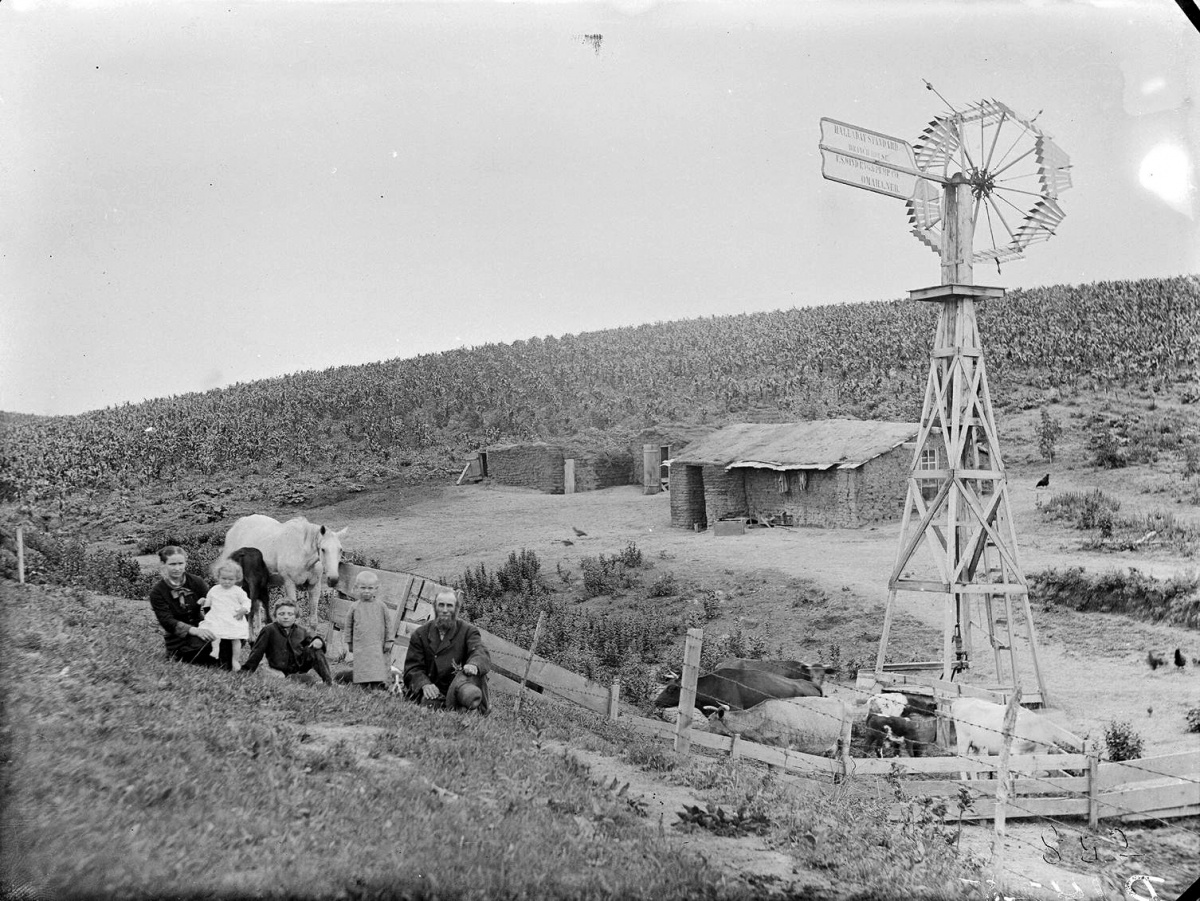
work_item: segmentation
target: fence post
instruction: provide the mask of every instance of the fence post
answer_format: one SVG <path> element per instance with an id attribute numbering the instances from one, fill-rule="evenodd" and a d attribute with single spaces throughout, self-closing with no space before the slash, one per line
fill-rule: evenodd
<path id="1" fill-rule="evenodd" d="M 1004 865 L 1006 825 L 1006 812 L 1005 808 L 1009 795 L 1010 783 L 1009 760 L 1017 716 L 1020 708 L 1021 687 L 1017 684 L 1006 709 L 1003 724 L 1003 741 L 997 775 L 997 786 L 994 815 L 994 831 L 992 847 L 993 866 L 996 882 L 1001 884 Z"/>
<path id="2" fill-rule="evenodd" d="M 615 721 L 619 718 L 620 676 L 614 677 L 610 686 L 608 714 L 610 720 Z"/>
<path id="3" fill-rule="evenodd" d="M 16 531 L 17 563 L 18 582 L 23 585 L 25 581 L 25 563 L 23 537 L 23 526 L 17 526 Z"/>
<path id="4" fill-rule="evenodd" d="M 687 755 L 690 751 L 690 727 L 694 709 L 703 634 L 702 629 L 690 628 L 687 633 L 684 656 L 684 662 L 681 677 L 681 687 L 679 705 L 679 714 L 676 724 L 676 732 L 674 742 L 674 750 Z"/>
<path id="5" fill-rule="evenodd" d="M 1098 769 L 1100 749 L 1095 739 L 1089 741 L 1088 750 L 1088 819 L 1089 827 L 1095 828 L 1098 824 L 1099 805 L 1098 800 L 1099 788 Z"/>
<path id="6" fill-rule="evenodd" d="M 514 707 L 514 714 L 518 714 L 520 710 L 525 687 L 535 654 L 536 650 L 543 628 L 545 617 L 545 612 L 544 610 L 539 613 L 539 617 L 536 626 L 524 672 L 521 679 Z"/>
<path id="7" fill-rule="evenodd" d="M 734 759 L 740 757 L 741 752 L 740 748 L 741 734 L 735 732 L 732 736 L 730 749 L 729 750 L 729 758 Z"/>

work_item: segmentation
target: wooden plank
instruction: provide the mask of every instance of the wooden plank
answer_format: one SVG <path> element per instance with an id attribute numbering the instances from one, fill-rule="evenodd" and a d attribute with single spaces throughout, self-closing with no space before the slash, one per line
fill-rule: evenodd
<path id="1" fill-rule="evenodd" d="M 1101 761 L 1098 768 L 1097 780 L 1100 791 L 1111 790 L 1123 785 L 1160 779 L 1166 776 L 1178 776 L 1200 781 L 1200 750 L 1196 750 L 1145 758 L 1124 762 Z"/>
<path id="2" fill-rule="evenodd" d="M 1088 798 L 1026 798 L 1011 803 L 1006 807 L 1006 816 L 1013 819 L 1018 818 L 1056 816 L 1087 816 Z M 995 803 L 992 799 L 981 799 L 976 801 L 972 809 L 962 814 L 963 821 L 971 820 L 994 819 Z M 948 812 L 948 819 L 957 819 L 958 814 L 956 809 L 952 815 Z"/>
<path id="3" fill-rule="evenodd" d="M 497 672 L 492 672 L 488 674 L 488 681 L 489 689 L 499 689 L 504 692 L 510 694 L 516 694 L 519 690 L 519 685 L 505 676 Z"/>
<path id="4" fill-rule="evenodd" d="M 838 770 L 840 765 L 837 760 L 759 744 L 737 736 L 736 749 L 738 757 L 755 761 L 782 768 L 786 771 L 803 774 L 816 774 L 831 778 Z M 665 739 L 674 739 L 676 724 L 634 716 L 622 715 L 618 722 L 639 731 L 659 736 Z M 735 748 L 734 737 L 690 729 L 690 744 L 731 754 Z"/>
<path id="5" fill-rule="evenodd" d="M 534 655 L 529 670 L 529 682 L 530 686 L 566 699 L 595 712 L 606 715 L 608 711 L 608 688 L 555 665 Z M 504 671 L 506 675 L 519 680 L 530 657 L 526 650 L 493 634 L 481 629 L 484 641 L 491 657 L 494 667 Z"/>
<path id="6" fill-rule="evenodd" d="M 339 630 L 345 628 L 353 603 L 345 598 L 339 596 L 335 596 L 331 598 L 328 610 L 329 619 Z"/>
<path id="7" fill-rule="evenodd" d="M 888 775 L 894 764 L 899 764 L 903 772 L 918 774 L 956 774 L 961 772 L 991 774 L 998 770 L 998 757 L 980 756 L 948 756 L 942 757 L 907 758 L 853 758 L 853 772 L 857 775 Z M 1010 757 L 1009 768 L 1015 772 L 1026 773 L 1075 769 L 1082 770 L 1087 768 L 1087 756 L 1082 754 L 1042 754 L 1038 755 L 1015 755 Z M 1059 778 L 1085 778 L 1081 777 L 1054 777 Z"/>
<path id="8" fill-rule="evenodd" d="M 899 673 L 933 671 L 941 671 L 943 664 L 941 660 L 935 661 L 921 661 L 898 663 L 884 664 L 881 670 L 885 673 Z"/>
<path id="9" fill-rule="evenodd" d="M 1200 807 L 1200 783 L 1181 781 L 1172 781 L 1167 784 L 1148 787 L 1139 786 L 1111 792 L 1102 792 L 1097 800 L 1099 818 L 1123 817 L 1131 814 L 1145 814 L 1167 809 Z"/>
<path id="10" fill-rule="evenodd" d="M 1019 799 L 1027 797 L 1071 796 L 1087 792 L 1087 777 L 1049 777 L 1051 778 L 1016 779 L 1009 799 L 1017 799 L 1012 803 L 1021 803 Z M 906 788 L 912 794 L 948 795 L 953 796 L 962 787 L 967 787 L 973 794 L 990 798 L 995 796 L 998 780 L 986 779 L 966 780 L 924 780 L 907 783 Z"/>
<path id="11" fill-rule="evenodd" d="M 1127 814 L 1121 817 L 1122 822 L 1135 822 L 1149 820 L 1157 820 L 1175 818 L 1200 816 L 1200 804 L 1182 807 L 1162 809 L 1147 813 L 1139 813 Z"/>
<path id="12" fill-rule="evenodd" d="M 619 724 L 641 732 L 669 737 L 674 735 L 674 724 L 663 720 L 653 719 L 634 714 L 622 714 L 618 720 Z"/>
<path id="13" fill-rule="evenodd" d="M 351 601 L 355 600 L 353 593 L 353 588 L 357 575 L 362 572 L 374 573 L 380 582 L 377 597 L 395 611 L 403 608 L 413 581 L 420 578 L 408 573 L 400 573 L 342 562 L 339 568 L 339 578 L 338 593 Z"/>

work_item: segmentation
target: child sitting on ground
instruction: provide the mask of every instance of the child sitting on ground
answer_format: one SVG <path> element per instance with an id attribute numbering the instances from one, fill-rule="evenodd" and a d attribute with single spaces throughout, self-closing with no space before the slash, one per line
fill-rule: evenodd
<path id="1" fill-rule="evenodd" d="M 237 672 L 241 668 L 240 658 L 242 642 L 249 639 L 247 616 L 251 608 L 250 599 L 240 586 L 242 570 L 239 564 L 230 560 L 221 564 L 217 571 L 218 585 L 212 587 L 200 605 L 205 612 L 205 617 L 199 626 L 214 633 L 211 655 L 218 658 L 221 640 L 229 640 L 232 644 L 232 670 Z"/>
<path id="2" fill-rule="evenodd" d="M 378 578 L 373 572 L 361 571 L 355 579 L 354 594 L 357 599 L 350 612 L 346 623 L 347 649 L 353 653 L 353 682 L 365 688 L 386 688 L 390 681 L 389 658 L 395 640 L 399 617 L 391 614 L 385 604 L 376 598 Z"/>

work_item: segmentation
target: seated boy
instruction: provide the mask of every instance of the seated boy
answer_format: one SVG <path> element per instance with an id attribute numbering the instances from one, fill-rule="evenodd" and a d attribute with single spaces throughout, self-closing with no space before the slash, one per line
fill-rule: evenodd
<path id="1" fill-rule="evenodd" d="M 297 608 L 291 601 L 283 600 L 276 605 L 274 612 L 274 621 L 261 630 L 242 669 L 246 672 L 254 672 L 261 660 L 266 657 L 265 675 L 284 677 L 314 671 L 326 685 L 331 685 L 333 680 L 325 654 L 325 643 L 320 635 L 309 635 L 305 627 L 297 624 Z"/>

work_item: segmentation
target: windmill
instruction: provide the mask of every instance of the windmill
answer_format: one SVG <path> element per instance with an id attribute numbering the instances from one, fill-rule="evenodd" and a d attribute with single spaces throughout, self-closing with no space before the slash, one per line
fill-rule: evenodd
<path id="1" fill-rule="evenodd" d="M 907 485 L 899 546 L 889 581 L 889 595 L 874 673 L 877 683 L 907 682 L 906 671 L 937 670 L 945 684 L 964 671 L 981 668 L 974 649 L 977 630 L 985 637 L 995 677 L 986 687 L 1004 693 L 1020 685 L 1026 703 L 1047 703 L 1047 693 L 1038 661 L 1037 641 L 1024 574 L 1020 566 L 1006 478 L 976 318 L 976 303 L 1003 299 L 1004 289 L 974 285 L 973 266 L 976 261 L 1001 263 L 1022 258 L 1028 246 L 1050 239 L 1063 217 L 1057 195 L 1070 187 L 1069 159 L 1031 119 L 996 100 L 984 100 L 933 119 L 914 144 L 834 120 L 821 119 L 824 177 L 904 200 L 913 235 L 940 255 L 941 284 L 909 292 L 912 299 L 937 304 L 938 315 L 918 435 Z M 922 664 L 887 664 L 887 646 L 899 591 L 941 598 L 944 607 L 942 660 Z M 1025 629 L 1036 687 L 1022 685 L 1021 666 L 1014 645 L 1014 614 L 1018 609 Z"/>

